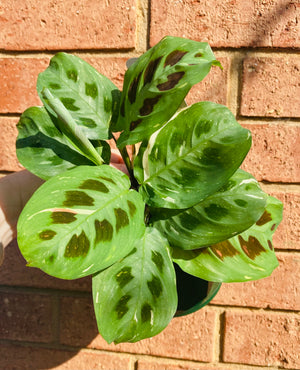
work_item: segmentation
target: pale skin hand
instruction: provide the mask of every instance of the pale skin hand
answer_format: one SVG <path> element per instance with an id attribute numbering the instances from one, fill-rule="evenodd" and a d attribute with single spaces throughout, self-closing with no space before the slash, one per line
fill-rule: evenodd
<path id="1" fill-rule="evenodd" d="M 17 233 L 16 227 L 19 216 L 26 203 L 35 191 L 44 181 L 26 170 L 25 170 L 0 178 L 0 266 L 3 261 L 4 248 L 16 237 Z M 125 173 L 128 173 L 125 165 L 117 150 L 112 149 L 111 161 L 110 165 L 120 170 Z"/>

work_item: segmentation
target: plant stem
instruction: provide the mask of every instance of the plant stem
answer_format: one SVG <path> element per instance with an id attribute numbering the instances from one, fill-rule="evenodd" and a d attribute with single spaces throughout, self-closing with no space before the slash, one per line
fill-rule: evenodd
<path id="1" fill-rule="evenodd" d="M 131 162 L 131 161 L 125 145 L 123 148 L 118 148 L 118 145 L 117 147 L 120 153 L 128 171 L 131 183 L 131 187 L 136 190 L 138 190 L 139 185 L 137 181 L 134 176 L 132 163 Z M 117 141 L 113 134 L 112 137 L 115 142 L 117 145 Z"/>

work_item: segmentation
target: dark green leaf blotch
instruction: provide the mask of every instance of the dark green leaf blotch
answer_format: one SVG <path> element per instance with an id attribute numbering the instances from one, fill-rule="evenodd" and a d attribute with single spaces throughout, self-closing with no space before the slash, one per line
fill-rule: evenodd
<path id="1" fill-rule="evenodd" d="M 150 291 L 154 299 L 160 298 L 159 297 L 162 293 L 163 288 L 162 285 L 161 280 L 156 276 L 152 275 L 152 280 L 148 281 L 147 284 Z"/>
<path id="2" fill-rule="evenodd" d="M 152 251 L 152 255 L 151 258 L 154 263 L 157 267 L 161 273 L 162 273 L 164 265 L 164 261 L 162 256 L 159 252 L 155 251 Z"/>
<path id="3" fill-rule="evenodd" d="M 134 277 L 131 273 L 132 268 L 128 266 L 126 266 L 120 270 L 116 275 L 115 277 L 118 284 L 121 289 L 129 283 Z"/>
<path id="4" fill-rule="evenodd" d="M 144 303 L 141 309 L 141 317 L 142 323 L 149 322 L 151 321 L 152 312 L 152 308 L 150 304 L 146 303 Z"/>
<path id="5" fill-rule="evenodd" d="M 45 230 L 39 233 L 39 238 L 43 240 L 49 240 L 53 239 L 53 238 L 57 233 L 55 231 L 48 229 L 46 230 Z"/>
<path id="6" fill-rule="evenodd" d="M 78 74 L 76 70 L 69 70 L 66 72 L 68 79 L 74 80 L 72 81 L 77 82 L 78 76 Z"/>
<path id="7" fill-rule="evenodd" d="M 127 304 L 131 297 L 130 295 L 123 295 L 118 302 L 115 307 L 115 310 L 117 314 L 117 317 L 119 320 L 123 318 L 126 313 L 127 313 L 129 309 Z"/>
<path id="8" fill-rule="evenodd" d="M 73 190 L 75 191 L 66 191 L 66 199 L 63 203 L 64 206 L 72 207 L 73 206 L 93 206 L 94 204 L 94 199 L 84 192 L 82 191 Z"/>
<path id="9" fill-rule="evenodd" d="M 130 216 L 133 217 L 136 212 L 136 207 L 133 202 L 132 202 L 128 200 L 127 199 L 127 203 L 129 208 Z"/>
<path id="10" fill-rule="evenodd" d="M 129 223 L 129 219 L 127 214 L 123 209 L 119 208 L 115 208 L 114 211 L 116 219 L 116 230 L 117 232 L 122 228 L 128 225 Z"/>
<path id="11" fill-rule="evenodd" d="M 65 107 L 67 109 L 71 111 L 77 111 L 81 109 L 75 105 L 74 106 L 75 100 L 76 99 L 70 98 L 65 98 L 61 97 L 60 99 L 63 104 Z"/>
<path id="12" fill-rule="evenodd" d="M 100 242 L 111 241 L 113 237 L 113 228 L 109 221 L 108 221 L 105 219 L 101 221 L 97 220 L 95 220 L 95 229 L 96 233 L 95 244 L 99 243 Z"/>
<path id="13" fill-rule="evenodd" d="M 74 213 L 68 212 L 59 211 L 57 212 L 53 212 L 51 215 L 52 223 L 55 224 L 68 224 L 73 222 L 76 221 L 76 216 Z"/>
<path id="14" fill-rule="evenodd" d="M 91 179 L 87 179 L 89 180 L 86 180 L 81 184 L 79 188 L 82 189 L 98 191 L 104 193 L 108 193 L 109 191 L 109 190 L 104 183 L 97 180 Z"/>
<path id="15" fill-rule="evenodd" d="M 84 231 L 83 230 L 79 236 L 75 234 L 73 235 L 67 245 L 65 250 L 64 257 L 69 258 L 82 257 L 86 256 L 89 250 L 90 246 L 90 242 L 86 235 Z"/>
<path id="16" fill-rule="evenodd" d="M 86 95 L 92 97 L 94 100 L 98 95 L 98 90 L 96 84 L 94 83 L 91 84 L 85 83 L 85 91 Z"/>
<path id="17" fill-rule="evenodd" d="M 204 209 L 208 217 L 214 220 L 218 221 L 229 214 L 229 210 L 217 204 L 210 204 L 209 206 Z"/>

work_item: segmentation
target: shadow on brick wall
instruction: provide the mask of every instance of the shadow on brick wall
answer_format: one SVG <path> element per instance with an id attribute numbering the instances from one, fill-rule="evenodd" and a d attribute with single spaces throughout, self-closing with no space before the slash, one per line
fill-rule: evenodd
<path id="1" fill-rule="evenodd" d="M 90 277 L 71 281 L 60 280 L 50 276 L 35 268 L 26 267 L 26 263 L 18 248 L 16 240 L 6 248 L 4 262 L 0 269 L 0 350 L 1 366 L 8 365 L 4 368 L 9 370 L 11 365 L 13 369 L 25 369 L 33 364 L 37 368 L 51 368 L 67 361 L 78 353 L 81 348 L 86 348 L 98 334 L 95 317 L 92 309 L 91 286 L 91 281 Z M 72 340 L 70 346 L 66 345 L 65 337 L 68 337 L 68 330 L 71 326 L 78 336 Z M 72 305 L 72 311 L 68 311 Z M 87 313 L 82 316 L 82 312 Z"/>

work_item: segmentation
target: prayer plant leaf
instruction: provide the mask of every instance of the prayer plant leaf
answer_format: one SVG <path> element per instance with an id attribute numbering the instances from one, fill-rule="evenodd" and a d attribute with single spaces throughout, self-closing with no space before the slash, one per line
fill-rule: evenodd
<path id="1" fill-rule="evenodd" d="M 120 96 L 120 92 L 114 84 L 106 77 L 102 75 L 90 65 L 79 57 L 70 54 L 59 52 L 51 59 L 49 67 L 39 75 L 37 85 L 38 93 L 42 101 L 48 110 L 54 115 L 56 114 L 48 103 L 43 93 L 43 89 L 48 89 L 52 95 L 60 100 L 65 107 L 70 113 L 76 123 L 81 129 L 87 138 L 95 140 L 101 139 L 105 140 L 109 138 L 109 129 L 112 119 L 114 119 L 118 108 Z"/>
<path id="2" fill-rule="evenodd" d="M 100 166 L 82 166 L 69 170 L 50 179 L 37 190 L 27 204 L 21 214 L 18 224 L 18 241 L 20 249 L 29 266 L 37 267 L 52 276 L 65 279 L 74 279 L 95 273 L 109 266 L 125 256 L 132 250 L 136 240 L 142 236 L 145 230 L 144 219 L 144 204 L 139 194 L 135 191 L 130 189 L 130 182 L 127 176 L 118 170 L 106 165 Z"/>
<path id="3" fill-rule="evenodd" d="M 98 325 L 99 332 L 108 343 L 135 342 L 156 335 L 166 327 L 174 315 L 177 307 L 176 279 L 174 267 L 169 253 L 167 240 L 156 230 L 151 228 L 146 228 L 145 234 L 136 244 L 134 248 L 128 256 L 93 277 L 93 294 L 95 313 Z"/>
<path id="4" fill-rule="evenodd" d="M 16 150 L 18 159 L 22 165 L 26 167 L 31 172 L 45 180 L 50 178 L 73 167 L 83 165 L 93 165 L 95 164 L 79 152 L 70 142 L 57 128 L 57 121 L 55 117 L 49 115 L 44 107 L 30 107 L 22 114 L 17 125 L 18 131 L 18 135 L 16 143 Z"/>
<path id="5" fill-rule="evenodd" d="M 215 192 L 223 186 L 239 167 L 251 147 L 251 133 L 237 122 L 233 114 L 224 106 L 210 102 L 200 102 L 182 110 L 161 129 L 150 137 L 149 141 L 143 143 L 135 160 L 134 173 L 141 186 L 139 190 L 147 204 L 154 207 L 171 208 L 177 208 L 181 209 L 193 206 Z"/>
<path id="6" fill-rule="evenodd" d="M 240 282 L 260 279 L 269 276 L 278 265 L 278 262 L 272 244 L 272 235 L 276 229 L 282 218 L 282 203 L 269 195 L 265 211 L 259 220 L 251 227 L 242 233 L 227 240 L 206 248 L 202 248 L 197 250 L 186 251 L 176 248 L 173 251 L 173 260 L 186 272 L 190 274 L 206 280 L 218 282 Z"/>
<path id="7" fill-rule="evenodd" d="M 203 201 L 192 207 L 184 210 L 152 209 L 152 216 L 154 225 L 168 240 L 170 245 L 187 250 L 211 245 L 227 239 L 247 229 L 259 219 L 265 210 L 267 198 L 267 194 L 262 191 L 258 183 L 253 176 L 243 170 L 239 169 L 228 181 L 223 187 Z"/>
<path id="8" fill-rule="evenodd" d="M 157 45 L 150 49 L 128 68 L 125 74 L 123 92 L 122 92 L 119 118 L 117 124 L 112 126 L 114 131 L 120 131 L 124 130 L 118 141 L 118 146 L 121 147 L 125 145 L 136 143 L 148 138 L 166 122 L 170 119 L 180 106 L 191 87 L 202 80 L 209 72 L 212 65 L 216 65 L 221 66 L 215 57 L 210 47 L 207 43 L 198 42 L 182 38 L 166 36 Z"/>

